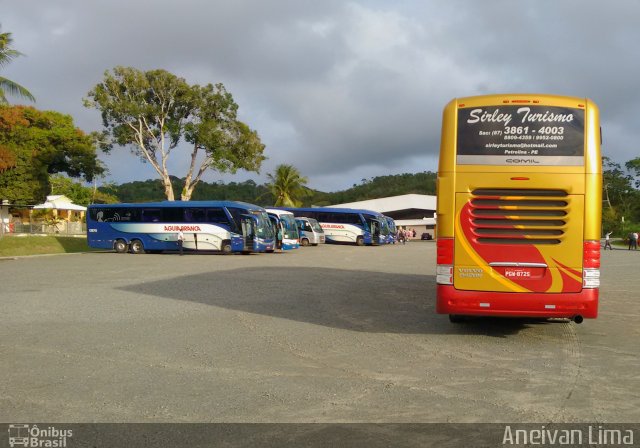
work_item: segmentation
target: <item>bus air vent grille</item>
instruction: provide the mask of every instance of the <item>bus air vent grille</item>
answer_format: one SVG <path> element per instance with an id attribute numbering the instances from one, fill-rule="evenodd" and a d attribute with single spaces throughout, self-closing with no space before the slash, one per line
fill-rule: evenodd
<path id="1" fill-rule="evenodd" d="M 479 243 L 492 244 L 509 244 L 513 245 L 530 244 L 539 244 L 553 245 L 561 243 L 568 223 L 570 202 L 570 196 L 563 190 L 525 189 L 479 189 L 473 191 L 470 201 L 471 209 L 471 225 L 474 235 Z"/>

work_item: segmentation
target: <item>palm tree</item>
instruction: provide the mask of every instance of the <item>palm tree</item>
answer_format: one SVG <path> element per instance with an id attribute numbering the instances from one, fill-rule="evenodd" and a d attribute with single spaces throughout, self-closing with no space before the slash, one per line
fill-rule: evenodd
<path id="1" fill-rule="evenodd" d="M 6 94 L 22 97 L 31 101 L 35 101 L 35 99 L 31 93 L 25 88 L 18 84 L 6 78 L 0 76 L 0 104 L 8 104 L 8 100 L 6 98 Z M 8 64 L 15 58 L 23 54 L 11 48 L 13 41 L 11 33 L 0 33 L 0 67 L 4 67 Z"/>
<path id="2" fill-rule="evenodd" d="M 270 181 L 267 185 L 271 193 L 276 199 L 274 206 L 296 207 L 301 205 L 301 198 L 310 194 L 311 190 L 306 187 L 307 178 L 303 177 L 296 168 L 290 165 L 281 164 L 277 166 L 274 174 L 267 174 Z"/>

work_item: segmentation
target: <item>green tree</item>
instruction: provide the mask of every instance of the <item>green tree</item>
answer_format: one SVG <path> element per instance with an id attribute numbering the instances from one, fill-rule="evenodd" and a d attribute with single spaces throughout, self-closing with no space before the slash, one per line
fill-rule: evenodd
<path id="1" fill-rule="evenodd" d="M 207 170 L 235 173 L 239 169 L 257 172 L 265 158 L 263 154 L 264 148 L 256 132 L 237 119 L 238 106 L 222 84 L 201 86 L 188 84 L 185 80 L 163 70 L 141 71 L 134 68 L 117 67 L 111 72 L 105 72 L 104 79 L 89 92 L 84 105 L 101 110 L 104 128 L 102 149 L 109 152 L 115 145 L 132 148 L 133 152 L 144 161 L 150 163 L 160 177 L 167 200 L 174 200 L 174 192 L 167 164 L 171 151 L 185 147 L 189 148 L 189 167 L 185 177 L 181 195 L 181 200 L 189 200 L 195 188 Z"/>
<path id="2" fill-rule="evenodd" d="M 8 94 L 21 97 L 35 102 L 35 99 L 31 93 L 24 87 L 6 78 L 0 76 L 0 104 L 9 104 L 5 94 Z M 17 57 L 23 54 L 12 48 L 13 39 L 11 33 L 0 33 L 0 67 L 4 67 Z"/>
<path id="3" fill-rule="evenodd" d="M 69 198 L 73 203 L 84 206 L 87 206 L 93 203 L 115 203 L 119 202 L 117 197 L 100 191 L 95 188 L 85 186 L 80 183 L 60 174 L 50 176 L 51 194 L 59 195 L 63 195 Z"/>
<path id="4" fill-rule="evenodd" d="M 0 106 L 0 147 L 5 148 L 14 157 L 15 163 L 13 168 L 0 173 L 0 196 L 18 204 L 31 204 L 42 202 L 50 191 L 49 174 L 65 173 L 69 176 L 91 180 L 95 176 L 105 172 L 96 155 L 96 150 L 91 137 L 75 127 L 70 116 L 50 111 L 40 111 L 32 107 L 20 106 Z"/>
<path id="5" fill-rule="evenodd" d="M 640 157 L 637 157 L 625 163 L 625 166 L 629 172 L 631 172 L 634 177 L 634 183 L 636 188 L 640 188 Z"/>
<path id="6" fill-rule="evenodd" d="M 306 187 L 307 179 L 301 175 L 297 169 L 290 165 L 281 164 L 277 166 L 274 174 L 267 175 L 271 182 L 266 185 L 275 199 L 275 206 L 297 207 L 301 205 L 303 197 L 307 196 L 311 193 L 310 189 Z"/>
<path id="7" fill-rule="evenodd" d="M 640 221 L 638 201 L 640 195 L 633 185 L 633 177 L 625 172 L 620 165 L 607 157 L 603 157 L 603 228 L 612 230 L 617 234 L 624 233 L 623 216 L 627 224 Z M 626 166 L 630 169 L 634 167 L 631 162 L 627 162 Z"/>

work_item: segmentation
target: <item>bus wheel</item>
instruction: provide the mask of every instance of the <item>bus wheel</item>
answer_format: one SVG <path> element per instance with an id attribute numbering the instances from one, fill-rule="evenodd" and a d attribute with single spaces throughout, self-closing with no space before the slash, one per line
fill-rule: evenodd
<path id="1" fill-rule="evenodd" d="M 228 241 L 223 241 L 222 245 L 221 250 L 223 254 L 228 255 L 232 253 L 232 247 L 230 242 Z"/>
<path id="2" fill-rule="evenodd" d="M 301 245 L 304 246 L 308 246 L 309 244 L 309 240 L 307 238 L 303 238 L 301 241 Z"/>
<path id="3" fill-rule="evenodd" d="M 114 242 L 114 249 L 116 253 L 126 253 L 127 251 L 127 244 L 124 240 L 120 239 L 119 239 Z"/>
<path id="4" fill-rule="evenodd" d="M 359 246 L 363 246 L 364 244 L 364 238 L 362 236 L 358 236 L 356 241 L 356 245 Z"/>
<path id="5" fill-rule="evenodd" d="M 450 314 L 449 317 L 450 322 L 453 323 L 462 323 L 465 321 L 464 316 L 452 314 Z"/>
<path id="6" fill-rule="evenodd" d="M 130 250 L 132 254 L 139 254 L 144 253 L 144 248 L 142 242 L 139 240 L 132 240 L 130 244 Z"/>

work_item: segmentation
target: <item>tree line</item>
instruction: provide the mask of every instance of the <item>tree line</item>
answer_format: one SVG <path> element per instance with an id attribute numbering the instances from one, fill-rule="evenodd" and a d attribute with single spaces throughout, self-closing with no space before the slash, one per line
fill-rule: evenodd
<path id="1" fill-rule="evenodd" d="M 607 157 L 603 157 L 603 179 L 602 196 L 603 200 L 602 219 L 603 232 L 613 232 L 615 236 L 626 237 L 629 231 L 640 232 L 640 156 L 628 161 L 623 166 Z"/>
<path id="2" fill-rule="evenodd" d="M 287 189 L 288 202 L 281 195 L 286 185 L 274 189 L 275 182 L 283 177 L 277 170 L 270 178 L 270 182 L 259 184 L 252 180 L 225 183 L 221 182 L 208 183 L 203 180 L 194 190 L 191 200 L 231 200 L 242 201 L 264 206 L 283 205 L 306 206 L 323 206 L 412 193 L 435 195 L 435 173 L 427 171 L 421 173 L 380 176 L 362 180 L 360 184 L 355 184 L 350 188 L 335 192 L 324 192 L 306 187 L 306 181 L 291 190 Z M 121 202 L 140 202 L 161 201 L 165 199 L 163 183 L 156 179 L 130 182 L 117 185 L 113 184 L 99 187 L 98 191 Z M 171 180 L 174 192 L 182 191 L 184 180 L 172 176 Z"/>

